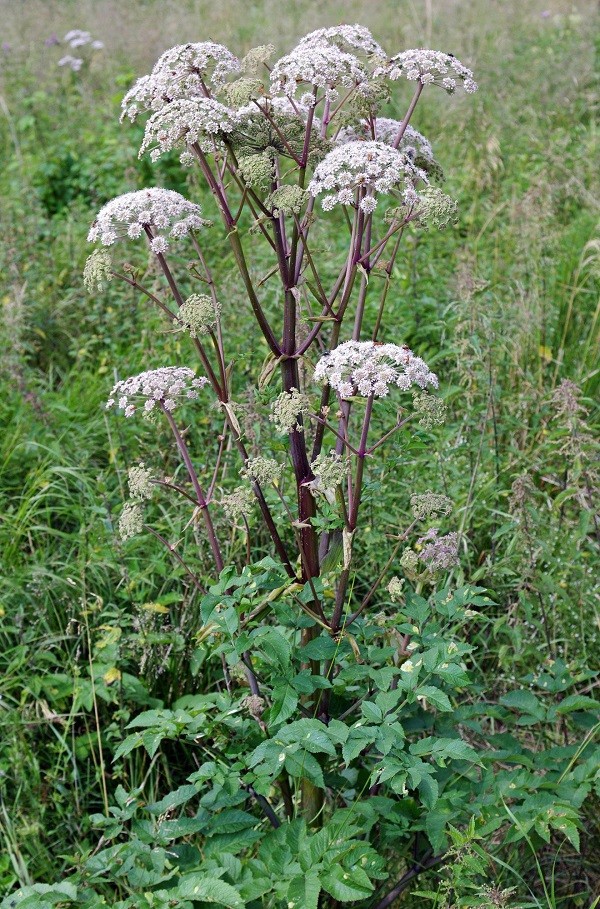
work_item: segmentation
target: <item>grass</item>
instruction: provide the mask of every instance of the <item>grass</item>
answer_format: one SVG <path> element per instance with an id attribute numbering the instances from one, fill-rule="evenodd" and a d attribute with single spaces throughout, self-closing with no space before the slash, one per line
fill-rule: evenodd
<path id="1" fill-rule="evenodd" d="M 137 128 L 118 127 L 118 104 L 125 87 L 173 43 L 210 37 L 242 50 L 271 40 L 282 51 L 307 30 L 342 21 L 364 22 L 388 48 L 428 45 L 455 53 L 475 69 L 481 88 L 474 101 L 434 99 L 420 110 L 414 124 L 431 139 L 447 174 L 447 191 L 459 200 L 460 224 L 444 234 L 410 240 L 395 273 L 394 334 L 435 362 L 449 407 L 449 420 L 432 447 L 409 446 L 400 453 L 395 474 L 372 477 L 370 498 L 384 496 L 388 514 L 406 514 L 411 493 L 442 488 L 456 502 L 456 518 L 464 535 L 464 576 L 489 588 L 500 605 L 492 623 L 477 642 L 482 671 L 497 692 L 560 657 L 591 691 L 600 635 L 599 591 L 593 569 L 599 539 L 591 488 L 597 481 L 592 437 L 597 426 L 600 257 L 598 182 L 598 73 L 594 68 L 595 3 L 474 1 L 348 2 L 197 2 L 11 2 L 1 1 L 4 40 L 11 46 L 0 53 L 0 213 L 3 347 L 0 456 L 0 536 L 3 552 L 0 641 L 0 843 L 0 887 L 51 878 L 77 841 L 84 850 L 95 842 L 86 817 L 101 808 L 119 782 L 132 785 L 147 772 L 158 792 L 170 769 L 162 757 L 150 769 L 132 755 L 118 777 L 109 761 L 130 715 L 153 698 L 171 698 L 200 682 L 185 635 L 195 622 L 194 603 L 184 601 L 178 572 L 152 541 L 122 545 L 114 533 L 127 464 L 151 438 L 108 422 L 100 408 L 115 375 L 131 374 L 144 364 L 186 356 L 185 346 L 129 293 L 85 297 L 81 283 L 87 226 L 105 199 L 152 181 L 184 190 L 179 169 L 169 162 L 152 171 L 136 160 Z M 552 877 L 552 905 L 587 906 L 597 885 L 598 807 L 591 802 L 581 856 L 553 845 L 537 857 L 505 856 L 543 897 Z M 244 304 L 224 259 L 217 272 L 228 293 L 227 330 L 237 350 L 240 400 L 264 353 L 245 344 Z M 87 28 L 107 46 L 77 78 L 57 68 L 58 48 L 44 46 L 45 37 L 75 27 Z M 585 410 L 576 424 L 560 416 L 553 394 L 566 377 L 579 385 Z M 359 583 L 367 585 L 372 566 L 386 539 L 373 523 Z M 516 522 L 513 482 L 526 472 L 532 483 Z M 193 430 L 198 452 L 213 414 Z M 118 661 L 123 673 L 117 684 L 105 675 Z M 165 527 L 178 518 L 164 513 Z"/>

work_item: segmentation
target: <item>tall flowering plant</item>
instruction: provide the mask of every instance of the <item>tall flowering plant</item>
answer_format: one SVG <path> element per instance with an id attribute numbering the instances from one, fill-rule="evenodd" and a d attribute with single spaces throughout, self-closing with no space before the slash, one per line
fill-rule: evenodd
<path id="1" fill-rule="evenodd" d="M 120 516 L 122 536 L 148 531 L 165 544 L 200 599 L 202 620 L 195 639 L 218 664 L 217 689 L 139 716 L 116 754 L 117 760 L 140 746 L 153 755 L 164 740 L 179 738 L 195 753 L 191 775 L 123 843 L 123 831 L 141 804 L 122 793 L 117 821 L 105 819 L 104 869 L 135 848 L 120 883 L 133 894 L 132 870 L 149 864 L 148 847 L 154 845 L 155 890 L 190 905 L 198 900 L 228 906 L 321 907 L 366 900 L 368 905 L 387 907 L 419 872 L 443 860 L 450 825 L 460 825 L 477 788 L 479 754 L 449 722 L 454 689 L 467 684 L 465 658 L 470 648 L 453 634 L 484 599 L 476 588 L 444 589 L 429 600 L 421 595 L 434 576 L 456 564 L 459 546 L 456 533 L 440 534 L 439 519 L 450 512 L 450 501 L 432 492 L 412 498 L 413 520 L 401 532 L 391 527 L 393 541 L 374 577 L 356 582 L 361 553 L 361 506 L 369 473 L 400 433 L 433 428 L 444 419 L 437 375 L 396 336 L 385 312 L 406 231 L 445 226 L 456 217 L 456 203 L 439 189 L 440 170 L 430 143 L 410 123 L 424 90 L 476 91 L 472 73 L 452 55 L 413 49 L 389 57 L 365 27 L 348 25 L 311 32 L 289 53 L 272 64 L 273 47 L 256 47 L 240 60 L 222 45 L 204 41 L 171 48 L 123 99 L 123 119 L 146 119 L 141 150 L 154 161 L 177 149 L 183 166 L 196 169 L 216 203 L 221 225 L 208 223 L 198 203 L 168 189 L 151 188 L 117 197 L 100 210 L 88 238 L 98 245 L 86 264 L 85 281 L 91 291 L 114 278 L 125 282 L 158 306 L 175 329 L 188 335 L 200 365 L 164 364 L 116 382 L 106 406 L 131 419 L 163 420 L 170 430 L 182 468 L 175 478 L 159 477 L 144 463 L 130 471 L 130 497 Z M 227 346 L 227 296 L 218 288 L 205 240 L 210 229 L 231 252 L 254 322 L 253 346 L 262 337 L 268 358 L 257 381 L 272 396 L 267 420 L 276 444 L 253 446 L 243 431 L 236 391 L 236 351 Z M 178 496 L 190 511 L 190 525 L 199 526 L 214 568 L 210 573 L 189 546 L 164 538 L 147 518 L 149 500 L 162 492 Z M 165 280 L 163 295 L 144 286 L 133 267 L 119 268 L 111 254 L 116 244 L 144 240 Z M 217 401 L 225 426 L 214 446 L 212 470 L 198 464 L 192 443 L 195 415 Z M 248 542 L 246 558 L 229 555 L 231 534 L 247 535 L 260 520 L 267 550 Z M 389 116 L 391 86 L 400 79 L 412 84 L 413 97 L 399 120 Z M 238 453 L 239 482 L 233 489 L 220 481 L 224 453 L 233 447 Z M 183 247 L 196 261 L 182 279 L 174 255 Z M 328 234 L 336 239 L 337 261 L 319 250 Z M 390 854 L 401 881 L 385 889 Z M 266 276 L 257 280 L 254 260 L 272 260 Z M 167 812 L 180 812 L 179 829 L 167 832 Z M 197 292 L 184 291 L 192 274 Z"/>

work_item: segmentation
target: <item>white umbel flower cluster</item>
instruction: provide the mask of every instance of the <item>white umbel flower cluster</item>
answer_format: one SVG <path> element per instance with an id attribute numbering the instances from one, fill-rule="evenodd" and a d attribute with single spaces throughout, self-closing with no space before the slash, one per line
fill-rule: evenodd
<path id="1" fill-rule="evenodd" d="M 477 85 L 473 78 L 473 73 L 452 55 L 437 51 L 425 49 L 412 49 L 400 53 L 394 56 L 384 65 L 376 69 L 374 75 L 387 77 L 393 81 L 403 78 L 423 84 L 437 84 L 451 94 L 461 85 L 468 94 L 477 91 Z"/>
<path id="2" fill-rule="evenodd" d="M 108 202 L 99 212 L 90 230 L 87 238 L 90 243 L 98 241 L 105 246 L 110 246 L 120 239 L 128 237 L 134 239 L 140 237 L 146 228 L 152 229 L 153 233 L 161 233 L 152 240 L 154 252 L 164 252 L 168 247 L 168 242 L 163 234 L 168 232 L 172 238 L 181 238 L 192 230 L 196 230 L 209 223 L 202 218 L 200 206 L 191 202 L 175 191 L 159 188 L 149 188 L 143 190 L 124 194 Z"/>
<path id="3" fill-rule="evenodd" d="M 407 348 L 392 344 L 377 344 L 371 341 L 360 342 L 350 341 L 342 344 L 321 359 L 316 366 L 314 377 L 316 382 L 327 383 L 344 398 L 356 395 L 364 397 L 385 397 L 393 384 L 404 391 L 414 385 L 424 388 L 428 386 L 438 387 L 438 377 L 430 370 L 424 361 Z"/>
<path id="4" fill-rule="evenodd" d="M 397 149 L 413 160 L 418 157 L 430 162 L 434 162 L 434 155 L 432 146 L 428 139 L 411 126 L 407 125 L 403 136 Z M 375 140 L 390 145 L 394 143 L 402 122 L 395 119 L 382 117 L 375 120 Z M 371 139 L 371 129 L 367 121 L 362 121 L 357 127 L 349 127 L 341 130 L 336 139 L 336 145 L 342 145 L 351 141 Z"/>
<path id="5" fill-rule="evenodd" d="M 162 54 L 150 74 L 140 78 L 124 97 L 122 103 L 122 119 L 127 117 L 133 122 L 140 112 L 160 109 L 174 100 L 206 97 L 209 92 L 205 83 L 209 82 L 215 87 L 220 89 L 229 74 L 240 72 L 240 62 L 225 46 L 211 42 L 200 42 L 175 46 Z"/>
<path id="6" fill-rule="evenodd" d="M 337 97 L 337 88 L 359 86 L 367 81 L 367 73 L 357 57 L 340 49 L 336 46 L 325 41 L 302 42 L 289 53 L 275 63 L 271 72 L 271 94 L 281 93 L 290 98 L 296 98 L 302 86 L 311 86 L 324 90 L 326 99 L 333 100 Z M 305 92 L 300 99 L 305 104 L 311 100 L 310 92 Z"/>
<path id="7" fill-rule="evenodd" d="M 353 25 L 343 25 L 326 28 L 321 28 L 309 33 L 300 40 L 299 46 L 324 42 L 336 45 L 345 45 L 353 49 L 362 51 L 366 54 L 386 58 L 385 52 L 366 27 L 357 24 Z"/>
<path id="8" fill-rule="evenodd" d="M 307 190 L 315 197 L 324 192 L 328 194 L 323 197 L 322 206 L 324 210 L 330 210 L 337 204 L 353 204 L 356 189 L 360 188 L 366 191 L 359 204 L 365 213 L 373 211 L 377 203 L 375 194 L 388 193 L 395 189 L 401 189 L 404 204 L 414 204 L 418 199 L 415 189 L 415 183 L 420 180 L 427 182 L 427 177 L 424 171 L 414 166 L 407 155 L 381 142 L 356 140 L 348 142 L 333 149 L 316 168 Z"/>
<path id="9" fill-rule="evenodd" d="M 198 397 L 198 390 L 204 387 L 208 381 L 205 377 L 196 377 L 192 369 L 185 367 L 164 367 L 144 372 L 116 383 L 106 404 L 106 409 L 117 407 L 124 411 L 126 417 L 133 416 L 140 402 L 144 401 L 143 412 L 150 413 L 159 403 L 166 411 L 173 411 L 181 399 L 194 399 Z"/>
<path id="10" fill-rule="evenodd" d="M 234 112 L 216 100 L 206 98 L 200 98 L 192 100 L 180 99 L 169 103 L 153 114 L 147 121 L 143 140 L 139 153 L 139 158 L 150 149 L 150 159 L 155 162 L 165 153 L 179 146 L 188 146 L 197 143 L 204 152 L 213 152 L 215 144 L 223 135 L 231 132 L 235 125 Z"/>

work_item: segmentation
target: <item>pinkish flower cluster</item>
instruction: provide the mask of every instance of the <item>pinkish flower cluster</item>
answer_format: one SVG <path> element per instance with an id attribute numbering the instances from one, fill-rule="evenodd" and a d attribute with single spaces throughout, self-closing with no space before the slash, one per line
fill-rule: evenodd
<path id="1" fill-rule="evenodd" d="M 393 344 L 378 344 L 371 341 L 360 342 L 350 341 L 342 344 L 321 359 L 316 366 L 314 377 L 317 382 L 329 384 L 343 398 L 359 395 L 363 397 L 384 397 L 388 394 L 390 386 L 396 386 L 403 390 L 407 390 L 413 385 L 423 388 L 429 386 L 438 387 L 438 377 L 429 369 L 425 362 L 406 347 Z"/>
<path id="2" fill-rule="evenodd" d="M 398 151 L 403 152 L 413 161 L 417 156 L 429 162 L 435 161 L 431 143 L 418 131 L 408 124 L 398 147 Z M 380 117 L 375 120 L 375 140 L 389 145 L 393 145 L 402 123 L 396 119 Z M 359 125 L 342 129 L 336 139 L 336 144 L 341 145 L 351 141 L 372 139 L 371 128 L 367 121 L 361 121 Z"/>
<path id="3" fill-rule="evenodd" d="M 205 377 L 197 378 L 192 369 L 185 367 L 164 367 L 144 372 L 116 383 L 106 404 L 106 410 L 118 406 L 127 418 L 133 416 L 140 401 L 144 401 L 143 412 L 150 413 L 158 404 L 168 411 L 173 411 L 181 399 L 194 399 L 198 397 L 198 390 L 204 387 L 208 381 Z"/>
<path id="4" fill-rule="evenodd" d="M 122 119 L 127 116 L 133 122 L 140 112 L 156 110 L 175 100 L 205 97 L 209 94 L 207 82 L 218 88 L 223 85 L 228 75 L 239 72 L 241 62 L 224 46 L 210 41 L 175 46 L 161 55 L 150 74 L 139 78 L 122 100 Z"/>
<path id="5" fill-rule="evenodd" d="M 324 90 L 325 97 L 333 101 L 338 95 L 337 89 L 341 87 L 348 88 L 359 86 L 367 81 L 367 73 L 357 57 L 340 49 L 336 46 L 325 41 L 308 42 L 304 41 L 274 64 L 271 74 L 271 94 L 281 93 L 290 98 L 296 98 L 302 86 Z M 314 104 L 314 97 L 310 91 L 305 91 L 299 99 L 305 104 Z"/>
<path id="6" fill-rule="evenodd" d="M 473 78 L 473 73 L 451 54 L 425 49 L 412 49 L 400 53 L 394 56 L 385 64 L 376 69 L 374 75 L 388 78 L 393 81 L 404 78 L 410 81 L 420 82 L 422 85 L 437 84 L 451 94 L 461 85 L 468 94 L 477 91 L 477 85 Z"/>
<path id="7" fill-rule="evenodd" d="M 343 25 L 326 28 L 321 28 L 309 33 L 301 39 L 298 46 L 317 43 L 329 43 L 338 46 L 346 45 L 354 50 L 360 50 L 366 54 L 386 58 L 385 52 L 366 27 L 356 24 L 354 25 Z"/>
<path id="8" fill-rule="evenodd" d="M 187 200 L 177 192 L 161 188 L 150 188 L 121 195 L 107 203 L 99 212 L 90 230 L 87 238 L 89 242 L 99 242 L 106 246 L 110 246 L 120 239 L 128 237 L 134 239 L 140 237 L 146 228 L 154 235 L 151 241 L 151 247 L 155 253 L 163 253 L 168 247 L 168 241 L 164 235 L 167 231 L 172 238 L 181 238 L 191 231 L 199 229 L 209 223 L 201 217 L 200 206 Z"/>
<path id="9" fill-rule="evenodd" d="M 458 563 L 458 534 L 454 532 L 438 537 L 438 529 L 432 529 L 417 542 L 423 546 L 419 558 L 430 571 L 445 570 L 450 569 Z"/>
<path id="10" fill-rule="evenodd" d="M 193 100 L 180 99 L 169 103 L 153 114 L 147 121 L 143 140 L 139 153 L 140 158 L 149 148 L 151 160 L 156 161 L 165 153 L 179 146 L 188 146 L 197 143 L 204 152 L 213 151 L 215 142 L 222 136 L 232 131 L 235 125 L 234 112 L 216 100 L 205 98 L 198 98 Z"/>
<path id="11" fill-rule="evenodd" d="M 416 181 L 428 182 L 425 172 L 414 165 L 407 155 L 382 142 L 357 140 L 348 142 L 333 149 L 316 168 L 307 190 L 314 196 L 326 193 L 322 201 L 323 210 L 330 210 L 337 204 L 348 205 L 354 203 L 356 189 L 362 190 L 359 206 L 366 213 L 373 211 L 377 203 L 376 194 L 389 193 L 396 189 L 401 189 L 404 204 L 414 204 L 418 198 L 415 188 Z"/>

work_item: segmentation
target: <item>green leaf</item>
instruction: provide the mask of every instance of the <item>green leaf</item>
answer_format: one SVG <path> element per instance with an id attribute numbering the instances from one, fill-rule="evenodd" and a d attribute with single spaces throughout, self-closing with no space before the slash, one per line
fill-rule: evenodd
<path id="1" fill-rule="evenodd" d="M 194 785 L 184 785 L 168 794 L 162 799 L 156 802 L 147 805 L 146 808 L 150 813 L 159 815 L 173 808 L 184 804 L 199 793 L 197 789 Z"/>
<path id="2" fill-rule="evenodd" d="M 323 888 L 335 899 L 341 902 L 351 902 L 366 898 L 372 893 L 375 888 L 364 871 L 359 868 L 355 868 L 350 871 L 345 870 L 342 866 L 336 865 L 321 876 L 321 883 Z"/>
<path id="3" fill-rule="evenodd" d="M 349 731 L 347 740 L 342 749 L 342 755 L 347 765 L 358 756 L 364 748 L 371 744 L 376 740 L 379 731 L 377 727 L 352 726 Z"/>
<path id="4" fill-rule="evenodd" d="M 416 689 L 416 693 L 417 697 L 425 698 L 427 702 L 437 709 L 444 712 L 452 712 L 454 709 L 447 695 L 440 689 L 434 686 L 422 686 Z"/>
<path id="5" fill-rule="evenodd" d="M 327 731 L 327 727 L 319 720 L 306 718 L 294 722 L 280 729 L 277 734 L 277 739 L 287 744 L 298 744 L 311 753 L 325 753 L 333 757 L 336 753 L 335 747 L 332 743 Z"/>
<path id="6" fill-rule="evenodd" d="M 429 775 L 424 775 L 418 785 L 418 790 L 424 805 L 430 810 L 435 806 L 439 796 L 439 786 L 436 779 Z"/>
<path id="7" fill-rule="evenodd" d="M 269 711 L 268 722 L 269 728 L 286 722 L 295 712 L 298 702 L 298 694 L 289 683 L 275 689 L 273 693 L 273 704 Z"/>
<path id="8" fill-rule="evenodd" d="M 326 660 L 330 659 L 336 654 L 339 645 L 332 639 L 330 635 L 323 634 L 301 647 L 300 652 L 303 660 Z"/>
<path id="9" fill-rule="evenodd" d="M 181 878 L 177 887 L 171 892 L 175 896 L 196 901 L 215 903 L 228 909 L 244 909 L 246 904 L 236 889 L 227 883 L 204 874 L 190 874 Z"/>
<path id="10" fill-rule="evenodd" d="M 289 909 L 318 909 L 319 896 L 321 889 L 321 885 L 316 871 L 312 870 L 303 875 L 293 878 L 290 883 L 288 889 L 287 897 Z"/>
<path id="11" fill-rule="evenodd" d="M 286 755 L 285 762 L 285 769 L 294 777 L 307 779 L 312 782 L 320 788 L 324 789 L 325 787 L 322 770 L 317 760 L 313 755 L 306 751 L 301 750 Z"/>
<path id="12" fill-rule="evenodd" d="M 556 712 L 560 714 L 564 714 L 575 711 L 588 710 L 600 711 L 600 702 L 590 697 L 575 694 L 567 697 L 556 706 Z"/>
<path id="13" fill-rule="evenodd" d="M 253 646 L 260 651 L 268 661 L 284 670 L 289 668 L 291 661 L 291 647 L 290 643 L 281 632 L 273 628 L 263 628 L 252 634 Z"/>
<path id="14" fill-rule="evenodd" d="M 529 690 L 524 689 L 509 692 L 498 700 L 504 706 L 537 716 L 543 716 L 545 712 L 544 707 L 536 696 Z"/>

